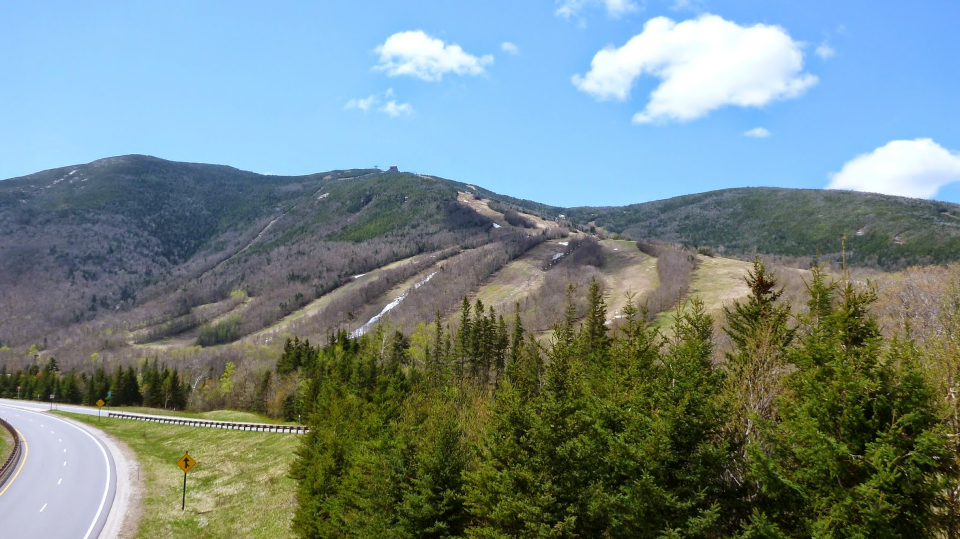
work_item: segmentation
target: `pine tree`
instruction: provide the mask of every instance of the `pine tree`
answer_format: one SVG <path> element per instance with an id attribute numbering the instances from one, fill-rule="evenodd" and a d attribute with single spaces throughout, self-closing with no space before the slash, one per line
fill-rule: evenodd
<path id="1" fill-rule="evenodd" d="M 775 276 L 767 271 L 758 255 L 754 261 L 753 268 L 745 278 L 750 291 L 746 301 L 736 301 L 732 309 L 723 307 L 727 323 L 725 331 L 734 345 L 734 350 L 725 354 L 727 361 L 730 400 L 735 404 L 732 428 L 742 440 L 749 441 L 755 439 L 755 425 L 757 420 L 767 420 L 776 416 L 775 401 L 782 388 L 782 376 L 786 369 L 786 352 L 794 337 L 794 330 L 789 328 L 790 310 L 789 305 L 777 305 L 783 290 L 777 290 Z"/>
<path id="2" fill-rule="evenodd" d="M 525 330 L 522 324 L 519 301 L 515 305 L 515 314 L 510 349 L 510 364 L 512 365 L 518 362 L 522 354 L 525 335 Z"/>
<path id="3" fill-rule="evenodd" d="M 507 325 L 502 315 L 500 315 L 497 320 L 494 359 L 494 385 L 498 382 L 504 371 L 506 364 L 508 347 L 510 343 L 510 337 L 507 329 Z"/>
<path id="4" fill-rule="evenodd" d="M 460 321 L 456 339 L 456 357 L 457 361 L 455 374 L 458 379 L 462 378 L 466 372 L 466 366 L 471 360 L 472 345 L 474 337 L 471 316 L 472 308 L 466 296 L 462 300 Z"/>
<path id="5" fill-rule="evenodd" d="M 126 405 L 138 405 L 142 403 L 142 396 L 139 387 L 137 376 L 132 366 L 128 366 L 124 373 L 124 380 L 123 389 L 125 393 L 122 399 Z"/>
<path id="6" fill-rule="evenodd" d="M 820 318 L 819 324 L 796 353 L 799 370 L 790 376 L 789 399 L 781 405 L 781 421 L 763 423 L 761 440 L 750 446 L 750 471 L 762 494 L 755 502 L 755 511 L 785 534 L 844 537 L 922 537 L 934 535 L 936 501 L 942 493 L 940 478 L 954 473 L 940 425 L 933 393 L 918 368 L 916 351 L 909 343 L 894 340 L 884 353 L 876 322 L 866 313 L 875 296 L 871 290 L 858 290 L 848 282 L 843 288 L 839 304 L 814 314 Z"/>
<path id="7" fill-rule="evenodd" d="M 127 379 L 124 374 L 122 367 L 118 366 L 116 371 L 112 378 L 110 386 L 111 397 L 108 399 L 110 406 L 119 406 L 129 404 L 125 401 L 125 397 L 129 394 L 126 387 Z"/>
<path id="8" fill-rule="evenodd" d="M 591 283 L 588 293 L 588 298 L 587 316 L 584 325 L 586 352 L 594 354 L 600 358 L 609 346 L 608 329 L 606 323 L 606 307 L 600 283 L 594 278 Z"/>

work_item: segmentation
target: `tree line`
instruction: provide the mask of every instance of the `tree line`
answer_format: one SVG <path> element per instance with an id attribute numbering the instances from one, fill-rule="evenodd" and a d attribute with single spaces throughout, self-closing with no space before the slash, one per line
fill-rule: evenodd
<path id="1" fill-rule="evenodd" d="M 341 330 L 320 347 L 299 340 L 289 342 L 277 366 L 278 377 L 302 381 L 295 400 L 312 429 L 303 439 L 291 472 L 298 485 L 293 531 L 301 537 L 908 537 L 957 536 L 958 473 L 953 386 L 932 381 L 931 357 L 906 337 L 884 338 L 869 310 L 876 292 L 845 278 L 831 282 L 818 266 L 812 271 L 806 310 L 800 314 L 784 302 L 774 276 L 758 258 L 747 278 L 751 295 L 723 311 L 728 350 L 716 350 L 713 321 L 698 300 L 677 311 L 672 328 L 664 332 L 649 324 L 642 309 L 630 302 L 615 328 L 608 324 L 601 286 L 594 281 L 588 290 L 586 316 L 578 323 L 572 300 L 547 345 L 525 330 L 519 316 L 506 318 L 479 302 L 462 304 L 459 327 L 452 331 L 437 318 L 428 342 L 414 355 L 409 335 L 381 330 L 354 340 Z M 938 361 L 960 364 L 956 346 Z"/>
<path id="2" fill-rule="evenodd" d="M 29 400 L 50 401 L 50 395 L 54 395 L 52 400 L 58 403 L 77 404 L 92 406 L 102 399 L 108 406 L 144 406 L 162 408 L 182 409 L 186 407 L 191 385 L 183 381 L 177 369 L 158 364 L 156 360 L 144 363 L 141 369 L 117 366 L 116 370 L 109 373 L 100 365 L 90 374 L 71 370 L 62 373 L 55 358 L 50 358 L 41 366 L 35 364 L 25 369 L 9 372 L 5 366 L 0 367 L 0 397 Z"/>

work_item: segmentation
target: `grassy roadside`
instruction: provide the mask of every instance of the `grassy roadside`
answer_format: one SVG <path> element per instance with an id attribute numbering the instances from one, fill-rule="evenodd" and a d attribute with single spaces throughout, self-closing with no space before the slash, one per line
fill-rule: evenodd
<path id="1" fill-rule="evenodd" d="M 127 420 L 102 418 L 59 412 L 64 416 L 98 427 L 127 444 L 138 456 L 144 488 L 141 522 L 137 538 L 172 538 L 193 537 L 216 538 L 257 537 L 272 538 L 291 537 L 290 524 L 295 506 L 295 482 L 287 476 L 299 439 L 298 435 L 231 431 L 208 428 L 196 428 Z M 181 511 L 183 474 L 175 464 L 186 449 L 198 463 L 187 477 L 186 511 Z"/>
<path id="2" fill-rule="evenodd" d="M 1 426 L 0 427 L 0 467 L 5 462 L 13 448 L 13 440 L 11 435 L 7 429 Z"/>
<path id="3" fill-rule="evenodd" d="M 296 424 L 293 422 L 287 422 L 266 416 L 253 413 L 229 410 L 218 410 L 200 413 L 169 410 L 143 407 L 123 406 L 124 407 L 112 408 L 108 410 L 120 413 L 133 413 L 168 416 L 219 421 L 245 422 L 254 423 L 279 424 Z"/>

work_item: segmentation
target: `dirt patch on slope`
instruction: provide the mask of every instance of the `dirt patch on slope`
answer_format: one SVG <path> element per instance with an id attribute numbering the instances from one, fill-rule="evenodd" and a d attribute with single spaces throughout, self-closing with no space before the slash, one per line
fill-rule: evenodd
<path id="1" fill-rule="evenodd" d="M 604 240 L 600 242 L 605 258 L 605 262 L 602 272 L 605 277 L 605 300 L 607 304 L 607 318 L 611 320 L 620 315 L 627 302 L 627 293 L 634 293 L 634 305 L 640 307 L 645 294 L 656 289 L 659 285 L 656 267 L 656 258 L 647 255 L 639 251 L 634 242 L 619 240 Z"/>

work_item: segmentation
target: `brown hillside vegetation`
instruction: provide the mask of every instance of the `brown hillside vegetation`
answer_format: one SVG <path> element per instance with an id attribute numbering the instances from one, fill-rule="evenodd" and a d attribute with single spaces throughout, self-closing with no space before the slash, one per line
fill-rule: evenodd
<path id="1" fill-rule="evenodd" d="M 454 328 L 463 297 L 511 316 L 518 302 L 523 325 L 544 338 L 563 317 L 569 296 L 577 321 L 587 316 L 586 292 L 596 279 L 609 306 L 608 321 L 616 327 L 629 293 L 663 324 L 680 301 L 700 297 L 708 313 L 717 313 L 745 294 L 746 261 L 718 256 L 720 247 L 659 242 L 655 233 L 642 243 L 660 246 L 644 253 L 635 242 L 590 234 L 577 212 L 516 199 L 430 176 L 356 169 L 297 177 L 268 177 L 224 167 L 170 162 L 144 156 L 125 156 L 0 182 L 0 369 L 41 368 L 54 358 L 59 369 L 88 375 L 98 367 L 114 374 L 119 367 L 141 370 L 154 360 L 179 370 L 191 388 L 190 405 L 199 409 L 223 405 L 246 409 L 265 394 L 270 410 L 278 414 L 295 386 L 263 379 L 281 354 L 285 338 L 297 336 L 321 344 L 337 329 L 354 332 L 402 296 L 379 320 L 387 331 L 423 329 L 439 316 Z M 885 273 L 854 267 L 852 279 L 879 283 L 883 331 L 925 335 L 942 328 L 937 292 L 957 269 L 937 266 Z M 786 253 L 765 258 L 786 291 L 781 300 L 803 313 L 809 252 Z M 867 196 L 863 201 L 882 201 L 886 213 L 926 211 L 928 204 Z M 220 379 L 231 364 L 232 391 L 221 392 Z M 603 215 L 610 231 L 617 220 L 608 208 Z M 752 199 L 753 209 L 762 208 L 762 192 Z M 659 204 L 664 219 L 670 218 L 670 204 Z M 842 202 L 861 199 L 846 193 Z"/>

